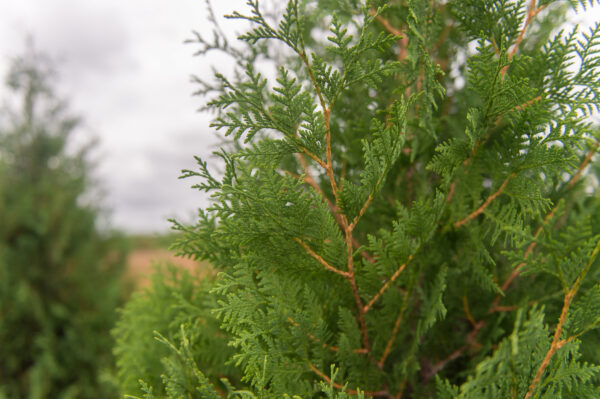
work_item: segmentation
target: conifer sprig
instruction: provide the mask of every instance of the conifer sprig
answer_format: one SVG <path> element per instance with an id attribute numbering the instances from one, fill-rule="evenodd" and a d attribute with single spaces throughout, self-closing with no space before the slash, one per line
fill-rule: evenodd
<path id="1" fill-rule="evenodd" d="M 219 94 L 209 102 L 217 112 L 214 126 L 233 140 L 220 156 L 226 163 L 223 179 L 215 179 L 201 160 L 198 172 L 185 172 L 204 179 L 198 188 L 211 192 L 212 205 L 200 214 L 198 225 L 189 228 L 179 247 L 184 253 L 210 260 L 222 272 L 214 290 L 214 313 L 232 346 L 231 366 L 239 371 L 222 391 L 247 397 L 350 397 L 480 399 L 540 397 L 598 397 L 600 370 L 594 363 L 600 355 L 593 341 L 598 340 L 600 287 L 591 281 L 600 275 L 594 250 L 599 234 L 597 187 L 584 177 L 596 168 L 596 125 L 587 118 L 598 108 L 598 29 L 560 31 L 566 7 L 556 2 L 492 0 L 382 2 L 359 4 L 353 0 L 308 2 L 292 0 L 287 2 L 279 19 L 262 12 L 257 1 L 250 0 L 248 14 L 234 13 L 230 16 L 252 23 L 241 39 L 255 54 L 278 63 L 274 77 L 240 61 L 234 78 L 217 76 Z M 543 320 L 558 320 L 557 329 L 551 332 Z M 277 42 L 277 58 L 268 49 Z"/>

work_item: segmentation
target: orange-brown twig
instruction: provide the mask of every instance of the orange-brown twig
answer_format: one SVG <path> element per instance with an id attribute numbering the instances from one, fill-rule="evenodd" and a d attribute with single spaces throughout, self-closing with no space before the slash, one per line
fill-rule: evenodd
<path id="1" fill-rule="evenodd" d="M 385 362 L 390 353 L 394 343 L 401 323 L 403 319 L 406 308 L 407 303 L 410 290 L 407 290 L 404 296 L 403 302 L 399 313 L 394 324 L 393 330 L 384 350 L 384 351 L 377 364 L 380 369 L 382 369 Z"/>
<path id="2" fill-rule="evenodd" d="M 597 149 L 600 143 L 596 142 L 595 142 L 592 147 L 588 152 L 585 157 L 582 163 L 575 174 L 570 180 L 568 184 L 569 187 L 572 187 L 578 181 Z"/>
<path id="3" fill-rule="evenodd" d="M 378 12 L 373 8 L 370 9 L 370 14 L 376 17 L 377 21 L 390 33 L 397 37 L 401 38 L 404 36 L 403 32 L 393 27 L 389 21 L 381 15 L 376 13 Z"/>
<path id="4" fill-rule="evenodd" d="M 536 0 L 531 0 L 528 11 L 525 23 L 520 32 L 511 50 L 508 54 L 508 61 L 512 60 L 525 36 L 525 34 L 530 24 L 535 16 L 547 6 L 545 4 L 536 8 Z M 508 65 L 501 69 L 501 76 L 504 77 L 508 68 Z"/>
<path id="5" fill-rule="evenodd" d="M 469 333 L 466 344 L 454 352 L 448 357 L 449 361 L 443 361 L 434 366 L 430 375 L 432 377 L 450 361 L 462 355 L 469 347 L 473 345 L 475 338 L 479 332 L 485 325 L 485 320 L 481 320 L 474 325 L 473 330 Z M 554 216 L 558 208 L 558 203 L 545 217 L 542 225 L 536 231 L 533 237 L 534 239 L 527 248 L 524 254 L 524 260 L 527 260 L 537 245 L 537 239 L 543 230 L 543 228 Z M 577 171 L 567 184 L 570 188 L 581 178 L 583 171 L 591 160 L 600 143 L 595 142 L 591 149 L 589 150 Z M 490 313 L 515 310 L 517 308 L 513 306 L 500 306 L 499 302 L 502 296 L 497 294 L 487 312 Z M 512 273 L 503 284 L 501 288 L 503 292 L 507 290 L 515 279 L 517 278 L 521 269 L 527 262 L 523 261 L 513 269 Z M 558 342 L 553 352 L 548 356 L 548 362 L 555 352 L 560 348 Z M 563 342 L 560 346 L 564 345 Z"/>
<path id="6" fill-rule="evenodd" d="M 482 213 L 483 213 L 486 208 L 490 205 L 492 201 L 496 199 L 505 189 L 510 180 L 516 176 L 515 172 L 508 175 L 497 191 L 490 195 L 482 205 L 477 209 L 470 214 L 465 218 L 461 220 L 454 223 L 454 227 L 458 228 L 462 226 L 470 221 L 474 219 Z"/>
<path id="7" fill-rule="evenodd" d="M 346 231 L 346 236 L 348 271 L 348 279 L 350 282 L 353 294 L 358 311 L 358 316 L 364 348 L 370 351 L 370 345 L 365 317 L 365 311 L 359 294 L 355 276 L 353 258 L 352 235 L 352 231 L 349 227 Z"/>
<path id="8" fill-rule="evenodd" d="M 403 264 L 396 270 L 389 280 L 385 282 L 378 292 L 364 307 L 364 313 L 368 312 L 368 311 L 373 305 L 383 294 L 389 287 L 398 277 L 406 267 L 413 257 L 413 255 L 410 255 L 407 261 Z"/>
<path id="9" fill-rule="evenodd" d="M 567 319 L 568 312 L 573 299 L 577 293 L 581 284 L 592 264 L 595 260 L 600 250 L 600 239 L 596 244 L 596 245 L 585 267 L 565 296 L 558 324 L 556 328 L 550 348 L 538 369 L 530 385 L 527 393 L 524 399 L 529 399 L 533 394 L 552 358 L 557 351 L 569 341 L 569 339 L 561 339 L 562 330 Z"/>
<path id="10" fill-rule="evenodd" d="M 322 199 L 328 206 L 332 215 L 343 232 L 347 227 L 347 222 L 341 213 L 341 211 L 325 194 L 322 189 L 312 176 L 308 164 L 301 153 L 296 154 L 304 173 L 304 182 L 311 186 L 320 195 Z M 360 254 L 366 260 L 371 263 L 375 263 L 375 259 L 366 251 L 361 251 Z M 353 237 L 353 247 L 357 249 L 361 247 L 360 243 Z"/>
<path id="11" fill-rule="evenodd" d="M 328 269 L 346 277 L 350 283 L 352 291 L 356 304 L 358 312 L 358 318 L 364 346 L 368 353 L 370 349 L 368 331 L 364 314 L 364 308 L 359 294 L 355 276 L 353 254 L 354 243 L 353 230 L 348 224 L 347 218 L 344 214 L 340 214 L 343 222 L 347 250 L 347 263 L 348 271 L 344 272 L 332 267 L 300 240 L 296 238 L 297 241 L 303 245 L 308 252 Z M 317 94 L 322 110 L 324 120 L 326 148 L 325 151 L 326 161 L 323 165 L 322 160 L 320 165 L 324 168 L 329 179 L 336 202 L 339 202 L 340 189 L 337 184 L 333 169 L 331 141 L 331 132 L 330 123 L 331 111 L 333 104 L 327 104 L 315 76 L 305 51 L 302 36 L 300 35 L 301 50 L 298 53 L 308 71 L 310 79 Z"/>
<path id="12" fill-rule="evenodd" d="M 576 173 L 571 178 L 567 184 L 569 187 L 573 187 L 581 177 L 583 172 L 589 163 L 600 143 L 595 142 L 584 158 Z M 531 242 L 524 254 L 524 260 L 526 260 L 535 248 L 537 244 L 536 240 L 543 230 L 543 226 L 552 218 L 553 218 L 558 208 L 558 204 L 553 207 L 553 209 L 545 216 L 543 223 L 536 231 L 534 235 L 534 241 Z M 506 291 L 513 281 L 518 275 L 521 269 L 527 262 L 521 262 L 513 271 L 501 287 L 502 291 Z M 501 298 L 498 294 L 493 302 L 493 308 L 496 308 Z"/>
<path id="13" fill-rule="evenodd" d="M 308 365 L 311 370 L 318 376 L 329 384 L 332 384 L 335 389 L 341 390 L 345 390 L 346 393 L 352 396 L 357 395 L 359 391 L 352 389 L 345 389 L 345 386 L 331 381 L 331 378 L 321 371 L 316 367 L 308 360 Z M 372 392 L 366 391 L 361 391 L 366 397 L 373 396 L 389 396 L 388 390 L 382 390 L 380 391 L 376 391 Z"/>
<path id="14" fill-rule="evenodd" d="M 518 36 L 512 49 L 508 55 L 509 61 L 513 58 L 517 51 L 521 43 L 524 38 L 525 32 L 535 16 L 547 6 L 543 5 L 539 7 L 536 7 L 536 0 L 532 0 L 529 6 L 527 17 L 525 23 Z"/>
<path id="15" fill-rule="evenodd" d="M 337 346 L 331 345 L 328 344 L 323 342 L 322 347 L 330 351 L 334 352 L 338 352 L 339 348 Z M 321 343 L 321 340 L 317 338 L 312 334 L 307 332 L 307 336 L 316 343 Z M 364 348 L 360 348 L 358 349 L 354 349 L 353 352 L 359 354 L 364 354 L 368 353 L 366 349 Z M 297 327 L 301 326 L 295 320 L 290 317 L 286 318 L 293 326 Z"/>
<path id="16" fill-rule="evenodd" d="M 469 305 L 468 304 L 468 300 L 465 294 L 462 298 L 463 304 L 463 308 L 468 321 L 469 321 L 472 326 L 475 327 L 477 324 L 470 311 Z"/>
<path id="17" fill-rule="evenodd" d="M 309 254 L 309 255 L 315 259 L 328 270 L 333 272 L 346 278 L 349 278 L 349 273 L 338 269 L 332 266 L 324 259 L 316 253 L 302 240 L 300 238 L 294 237 L 294 240 L 300 244 Z"/>

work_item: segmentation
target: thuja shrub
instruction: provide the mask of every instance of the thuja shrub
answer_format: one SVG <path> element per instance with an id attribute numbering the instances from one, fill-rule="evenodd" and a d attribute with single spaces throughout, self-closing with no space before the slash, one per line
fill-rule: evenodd
<path id="1" fill-rule="evenodd" d="M 111 381 L 114 359 L 111 354 L 112 342 L 110 331 L 116 320 L 116 308 L 123 302 L 122 279 L 125 251 L 122 238 L 115 234 L 101 230 L 99 208 L 90 195 L 91 180 L 87 148 L 78 148 L 71 142 L 79 120 L 67 114 L 64 103 L 55 97 L 51 69 L 43 56 L 31 51 L 13 61 L 8 74 L 3 100 L 5 106 L 0 114 L 0 399 L 83 398 L 111 397 L 117 394 L 117 387 Z"/>
<path id="2" fill-rule="evenodd" d="M 216 153 L 225 169 L 217 173 L 199 158 L 198 168 L 183 175 L 199 179 L 196 187 L 211 194 L 212 204 L 200 212 L 196 226 L 175 225 L 186 233 L 176 246 L 181 253 L 210 261 L 220 273 L 211 292 L 216 301 L 204 318 L 216 317 L 233 350 L 226 364 L 237 367 L 241 383 L 213 382 L 222 375 L 214 365 L 204 373 L 186 335 L 203 333 L 203 328 L 184 323 L 182 332 L 170 340 L 162 337 L 181 368 L 165 367 L 162 383 L 168 398 L 268 397 L 497 398 L 598 398 L 600 297 L 598 252 L 600 248 L 599 200 L 594 160 L 600 130 L 590 119 L 600 102 L 600 23 L 584 30 L 566 22 L 573 11 L 585 11 L 591 1 L 370 1 L 289 1 L 279 17 L 250 0 L 246 9 L 228 16 L 250 26 L 236 46 L 216 29 L 213 41 L 196 35 L 199 52 L 224 51 L 236 62 L 235 74 L 216 73 L 214 80 L 197 78 L 215 116 L 212 126 L 231 139 L 231 144 Z M 268 63 L 278 65 L 276 74 L 259 72 Z M 148 383 L 143 385 L 147 398 L 155 397 Z"/>

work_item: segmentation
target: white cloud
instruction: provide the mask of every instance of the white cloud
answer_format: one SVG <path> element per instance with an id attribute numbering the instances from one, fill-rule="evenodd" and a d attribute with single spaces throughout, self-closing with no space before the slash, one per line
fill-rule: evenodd
<path id="1" fill-rule="evenodd" d="M 115 226 L 131 231 L 147 231 L 168 228 L 167 216 L 192 214 L 196 208 L 205 204 L 204 196 L 189 188 L 191 182 L 177 180 L 181 169 L 194 167 L 193 155 L 207 156 L 215 140 L 208 127 L 210 117 L 196 113 L 203 100 L 190 96 L 195 88 L 188 82 L 191 74 L 210 75 L 210 65 L 204 60 L 192 57 L 194 46 L 182 44 L 194 29 L 209 34 L 204 2 L 200 0 L 163 1 L 157 0 L 29 0 L 25 1 L 0 1 L 0 73 L 5 74 L 8 59 L 22 53 L 26 35 L 33 37 L 36 48 L 56 60 L 59 74 L 59 93 L 70 101 L 72 111 L 84 118 L 83 134 L 99 137 L 100 146 L 95 153 L 98 160 L 97 174 L 107 193 L 106 202 L 112 210 L 112 221 Z M 214 1 L 217 16 L 244 7 L 245 0 Z"/>

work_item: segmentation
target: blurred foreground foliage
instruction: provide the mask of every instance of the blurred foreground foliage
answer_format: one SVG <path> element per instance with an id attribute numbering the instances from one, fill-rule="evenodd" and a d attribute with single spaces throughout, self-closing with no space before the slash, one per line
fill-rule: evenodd
<path id="1" fill-rule="evenodd" d="M 7 77 L 0 123 L 0 399 L 79 398 L 115 398 L 116 392 L 111 376 L 114 362 L 111 352 L 112 341 L 109 332 L 116 319 L 116 309 L 123 300 L 122 276 L 127 246 L 122 237 L 99 227 L 101 212 L 91 191 L 93 182 L 90 176 L 89 146 L 75 147 L 72 134 L 79 124 L 78 119 L 66 115 L 64 103 L 54 96 L 51 70 L 43 57 L 31 51 L 14 61 Z"/>

